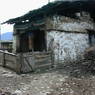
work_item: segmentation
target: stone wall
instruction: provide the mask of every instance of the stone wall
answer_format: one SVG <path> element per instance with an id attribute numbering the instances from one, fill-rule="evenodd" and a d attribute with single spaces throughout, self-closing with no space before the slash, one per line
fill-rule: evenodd
<path id="1" fill-rule="evenodd" d="M 88 34 L 81 34 L 77 33 L 79 34 L 73 33 L 68 33 L 56 31 L 50 31 L 52 32 L 48 32 L 47 35 L 47 41 L 48 39 L 47 43 L 48 49 L 49 47 L 49 43 L 50 43 L 52 39 L 54 39 L 53 46 L 53 48 L 55 56 L 55 60 L 59 61 L 58 60 L 66 62 L 64 61 L 74 61 L 78 60 L 82 57 L 85 50 L 85 49 L 89 47 L 89 43 Z"/>
<path id="2" fill-rule="evenodd" d="M 94 30 L 94 25 L 93 20 L 90 18 L 89 13 L 87 16 L 86 13 L 84 13 L 85 15 L 78 17 L 81 19 L 76 19 L 68 17 L 62 16 L 55 16 L 51 17 L 46 20 L 47 38 L 47 44 L 49 50 L 50 46 L 49 46 L 53 38 L 54 40 L 53 45 L 52 47 L 55 55 L 55 59 L 57 60 L 66 61 L 75 61 L 80 59 L 80 57 L 81 59 L 86 48 L 88 48 L 90 46 L 89 43 L 89 37 L 87 29 L 88 30 Z M 86 14 L 86 19 L 85 17 Z M 95 41 L 95 38 L 94 39 Z"/>
<path id="3" fill-rule="evenodd" d="M 94 25 L 95 27 L 95 22 L 94 24 L 93 20 L 88 13 L 82 12 L 83 16 L 78 16 L 79 19 L 69 18 L 71 17 L 59 16 L 55 16 L 57 15 L 50 17 L 49 16 L 46 20 L 46 29 L 49 30 L 53 30 L 53 29 L 57 30 L 61 30 L 69 32 L 79 32 L 84 33 L 88 31 L 86 30 L 95 30 Z M 76 17 L 77 15 L 78 14 L 82 15 L 80 13 L 76 13 Z"/>

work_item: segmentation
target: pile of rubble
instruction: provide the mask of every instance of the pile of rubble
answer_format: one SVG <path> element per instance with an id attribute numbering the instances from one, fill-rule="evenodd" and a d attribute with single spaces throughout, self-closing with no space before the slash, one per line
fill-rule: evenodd
<path id="1" fill-rule="evenodd" d="M 95 95 L 95 77 L 89 78 L 70 78 L 70 77 L 65 80 L 67 81 L 64 81 L 61 85 L 57 86 L 54 84 L 53 88 L 54 88 L 52 92 L 49 94 L 47 95 Z"/>
<path id="2" fill-rule="evenodd" d="M 12 93 L 8 91 L 3 91 L 1 88 L 0 91 L 0 95 L 18 95 L 16 93 L 12 94 Z"/>

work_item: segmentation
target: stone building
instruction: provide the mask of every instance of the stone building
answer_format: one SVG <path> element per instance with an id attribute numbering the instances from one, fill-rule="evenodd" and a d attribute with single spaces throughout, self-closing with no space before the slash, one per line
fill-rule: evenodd
<path id="1" fill-rule="evenodd" d="M 41 52 L 46 51 L 47 53 L 49 49 L 50 51 L 50 45 L 54 53 L 55 59 L 55 61 L 64 61 L 62 62 L 71 61 L 75 61 L 81 58 L 83 55 L 85 51 L 85 49 L 95 44 L 95 16 L 94 11 L 95 13 L 95 3 L 94 1 L 90 2 L 91 1 L 76 1 L 72 2 L 66 1 L 55 1 L 57 2 L 52 2 L 36 10 L 31 11 L 24 15 L 20 17 L 13 19 L 11 19 L 5 22 L 6 23 L 10 24 L 14 24 L 14 52 L 39 52 L 37 51 Z M 52 41 L 52 45 L 51 43 Z"/>

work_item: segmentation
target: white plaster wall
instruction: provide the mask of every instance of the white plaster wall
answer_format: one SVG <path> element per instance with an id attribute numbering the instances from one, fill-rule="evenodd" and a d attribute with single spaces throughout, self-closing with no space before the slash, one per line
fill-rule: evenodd
<path id="1" fill-rule="evenodd" d="M 84 29 L 92 29 L 93 31 L 94 27 L 93 23 L 81 22 L 70 22 L 68 23 L 63 23 L 60 25 L 59 25 L 58 29 L 62 29 L 66 31 L 81 31 L 79 32 L 84 31 L 86 30 Z"/>
<path id="2" fill-rule="evenodd" d="M 54 31 L 50 31 L 52 32 L 48 32 L 47 35 L 47 45 L 49 48 L 49 44 L 52 38 L 54 38 L 54 41 L 53 48 L 55 56 L 55 60 L 66 61 L 72 61 L 79 60 L 80 56 L 81 58 L 83 54 L 85 50 L 85 49 L 89 47 L 89 43 L 88 40 L 89 42 L 88 38 L 88 34 L 74 33 L 69 33 Z"/>
<path id="3" fill-rule="evenodd" d="M 60 16 L 53 16 L 51 20 L 50 18 L 50 20 L 53 26 L 52 29 L 58 29 L 67 31 L 71 31 L 82 32 L 86 32 L 87 29 L 92 30 L 94 30 L 95 29 L 94 25 L 95 27 L 95 25 L 92 21 L 88 19 L 84 21 L 80 20 L 73 19 L 68 17 Z"/>

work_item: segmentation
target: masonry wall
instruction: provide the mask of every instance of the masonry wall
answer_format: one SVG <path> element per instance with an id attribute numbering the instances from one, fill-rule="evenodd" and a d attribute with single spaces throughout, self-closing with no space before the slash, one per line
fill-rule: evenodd
<path id="1" fill-rule="evenodd" d="M 86 48 L 90 47 L 89 40 L 89 36 L 87 30 L 94 30 L 94 24 L 92 19 L 88 13 L 82 12 L 86 15 L 80 16 L 80 13 L 76 13 L 80 19 L 76 19 L 68 17 L 62 16 L 55 16 L 51 17 L 46 20 L 47 26 L 46 25 L 47 33 L 47 44 L 49 50 L 50 46 L 49 46 L 52 40 L 53 39 L 54 39 L 53 46 L 52 46 L 55 56 L 55 60 L 58 61 L 64 61 L 62 62 L 73 61 L 80 60 L 80 58 L 83 58 L 83 54 L 84 54 Z M 95 38 L 94 39 L 95 41 Z"/>
<path id="2" fill-rule="evenodd" d="M 49 49 L 49 44 L 53 38 L 54 40 L 53 45 L 53 49 L 55 56 L 55 61 L 61 61 L 65 62 L 70 61 L 70 62 L 73 61 L 80 60 L 81 57 L 82 59 L 85 49 L 89 47 L 89 43 L 88 34 L 81 34 L 77 33 L 79 34 L 73 33 L 68 33 L 56 31 L 50 31 L 52 32 L 48 32 L 47 35 L 47 40 L 48 38 L 47 45 Z"/>

